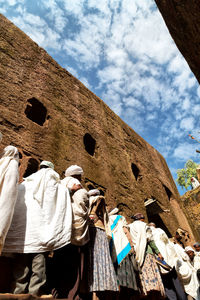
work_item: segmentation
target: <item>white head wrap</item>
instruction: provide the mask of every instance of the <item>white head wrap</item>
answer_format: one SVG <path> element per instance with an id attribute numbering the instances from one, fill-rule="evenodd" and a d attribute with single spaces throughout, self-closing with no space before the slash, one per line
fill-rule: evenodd
<path id="1" fill-rule="evenodd" d="M 185 250 L 186 252 L 191 251 L 195 252 L 195 251 L 191 246 L 187 246 L 186 248 L 185 246 Z"/>
<path id="2" fill-rule="evenodd" d="M 89 191 L 88 192 L 88 196 L 90 197 L 91 196 L 95 196 L 100 195 L 100 191 L 97 189 L 93 189 Z"/>
<path id="3" fill-rule="evenodd" d="M 200 184 L 198 180 L 194 177 L 192 177 L 191 180 L 192 187 L 193 189 L 197 188 Z"/>
<path id="4" fill-rule="evenodd" d="M 0 160 L 0 217 L 1 221 L 0 226 L 0 254 L 1 252 L 5 238 L 10 227 L 14 211 L 14 209 L 17 197 L 18 189 L 18 176 L 19 178 L 18 168 L 19 156 L 17 147 L 12 146 L 8 146 L 4 149 L 2 158 Z"/>
<path id="5" fill-rule="evenodd" d="M 117 214 L 119 211 L 119 209 L 117 207 L 113 209 L 107 214 L 110 216 Z"/>
<path id="6" fill-rule="evenodd" d="M 40 164 L 40 166 L 46 166 L 50 168 L 54 169 L 54 164 L 52 162 L 48 161 L 42 161 Z"/>
<path id="7" fill-rule="evenodd" d="M 71 165 L 70 167 L 66 169 L 65 174 L 66 177 L 76 175 L 82 175 L 83 173 L 83 169 L 80 167 L 76 165 Z"/>
<path id="8" fill-rule="evenodd" d="M 3 151 L 3 156 L 1 157 L 7 157 L 18 158 L 19 156 L 18 149 L 15 147 L 10 145 L 6 147 L 5 147 Z"/>

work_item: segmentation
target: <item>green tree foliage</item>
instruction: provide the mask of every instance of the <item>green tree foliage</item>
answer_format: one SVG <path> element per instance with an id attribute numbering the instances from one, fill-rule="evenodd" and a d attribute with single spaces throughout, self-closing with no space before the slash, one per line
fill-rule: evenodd
<path id="1" fill-rule="evenodd" d="M 185 164 L 184 168 L 182 169 L 178 169 L 177 172 L 177 182 L 181 187 L 186 189 L 187 190 L 190 185 L 191 187 L 191 178 L 194 177 L 197 179 L 197 175 L 196 171 L 198 164 L 194 162 L 192 161 L 194 160 L 188 160 Z"/>

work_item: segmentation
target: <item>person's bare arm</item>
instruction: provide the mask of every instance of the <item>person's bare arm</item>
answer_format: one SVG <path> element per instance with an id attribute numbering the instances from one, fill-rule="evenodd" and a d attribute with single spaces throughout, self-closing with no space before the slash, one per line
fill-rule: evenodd
<path id="1" fill-rule="evenodd" d="M 80 184 L 74 184 L 71 189 L 71 192 L 74 193 L 80 189 L 82 189 L 82 185 Z"/>

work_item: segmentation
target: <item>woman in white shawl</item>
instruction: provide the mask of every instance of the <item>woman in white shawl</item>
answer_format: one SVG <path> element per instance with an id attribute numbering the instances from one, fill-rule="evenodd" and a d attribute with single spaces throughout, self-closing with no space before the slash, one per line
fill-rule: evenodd
<path id="1" fill-rule="evenodd" d="M 155 260 L 154 253 L 161 259 L 163 259 L 161 254 L 152 238 L 152 234 L 147 225 L 144 221 L 144 216 L 140 213 L 138 213 L 133 216 L 134 222 L 129 224 L 130 232 L 135 251 L 136 255 L 135 257 L 140 269 L 139 275 L 140 279 L 142 294 L 148 295 L 149 299 L 156 299 L 156 296 L 160 297 L 161 296 L 165 296 L 165 292 L 164 288 L 158 267 Z"/>
<path id="2" fill-rule="evenodd" d="M 88 245 L 87 262 L 87 268 L 88 282 L 89 292 L 93 292 L 93 299 L 105 299 L 106 295 L 108 291 L 118 291 L 117 279 L 112 261 L 110 256 L 109 245 L 107 237 L 111 239 L 111 233 L 108 216 L 105 205 L 105 199 L 100 194 L 99 190 L 95 189 L 88 192 L 89 196 L 89 200 L 90 206 L 89 212 L 90 224 L 89 228 L 90 236 L 90 240 Z"/>
<path id="3" fill-rule="evenodd" d="M 2 158 L 0 160 L 0 221 L 1 219 L 0 226 L 0 254 L 1 254 L 5 239 L 11 223 L 14 211 L 14 209 L 17 197 L 19 173 L 18 172 L 19 156 L 18 149 L 15 147 L 10 145 L 4 149 Z"/>

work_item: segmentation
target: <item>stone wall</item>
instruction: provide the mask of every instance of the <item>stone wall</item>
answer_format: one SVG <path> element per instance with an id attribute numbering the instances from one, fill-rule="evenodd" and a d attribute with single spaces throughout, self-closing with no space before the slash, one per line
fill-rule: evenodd
<path id="1" fill-rule="evenodd" d="M 199 187 L 193 190 L 186 192 L 181 198 L 183 205 L 185 214 L 190 223 L 191 227 L 198 242 L 200 241 L 200 185 Z"/>
<path id="2" fill-rule="evenodd" d="M 180 197 L 166 162 L 159 152 L 151 146 L 118 117 L 105 103 L 90 91 L 67 71 L 58 65 L 50 56 L 19 29 L 1 15 L 0 20 L 0 112 L 0 131 L 4 134 L 0 150 L 9 143 L 17 146 L 20 152 L 21 160 L 20 173 L 21 177 L 36 171 L 41 160 L 51 160 L 55 165 L 56 171 L 61 175 L 70 164 L 77 164 L 83 167 L 85 185 L 89 188 L 98 187 L 106 197 L 107 203 L 113 206 L 117 205 L 123 209 L 123 214 L 128 218 L 136 212 L 140 211 L 147 215 L 150 221 L 155 221 L 159 227 L 167 228 L 169 235 L 173 234 L 177 227 L 182 227 L 187 230 L 191 231 L 186 218 L 179 217 L 183 215 L 181 208 Z M 155 210 L 152 205 L 145 206 L 145 201 L 149 198 L 153 199 Z M 181 210 L 177 212 L 177 204 Z"/>
<path id="3" fill-rule="evenodd" d="M 175 42 L 178 48 L 185 58 L 189 65 L 192 71 L 195 75 L 198 81 L 200 82 L 200 27 L 200 6 L 198 0 L 186 0 L 182 1 L 178 0 L 155 0 L 156 3 L 162 15 L 171 35 Z"/>

